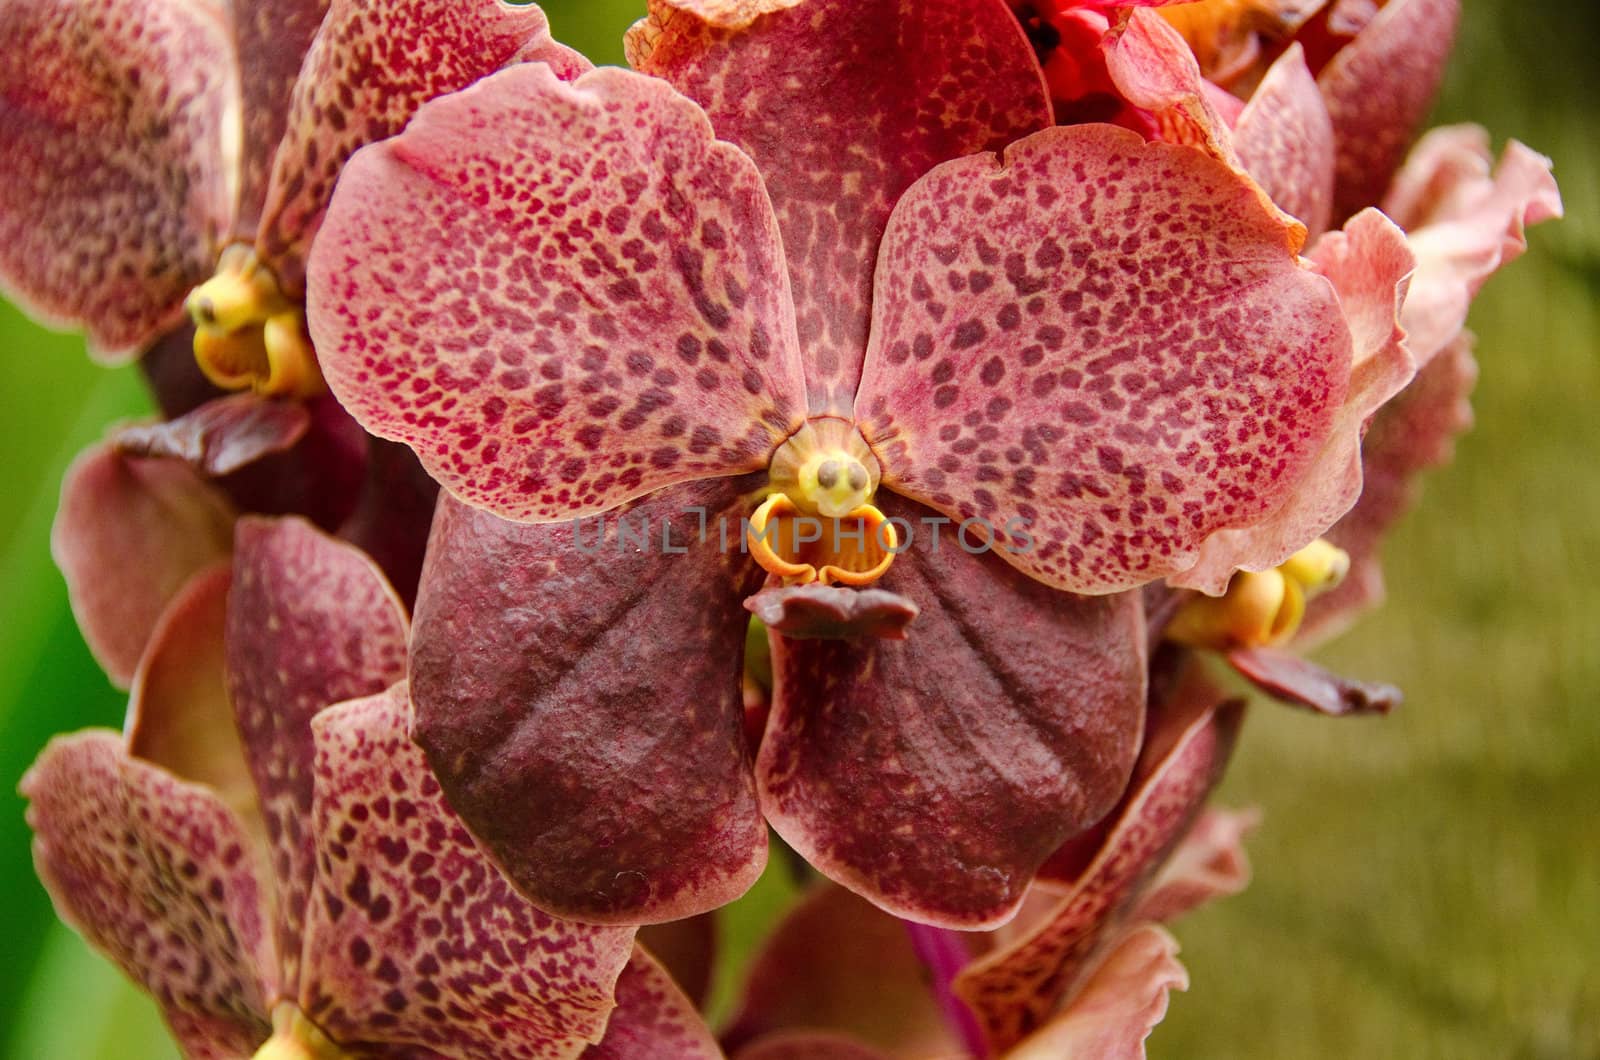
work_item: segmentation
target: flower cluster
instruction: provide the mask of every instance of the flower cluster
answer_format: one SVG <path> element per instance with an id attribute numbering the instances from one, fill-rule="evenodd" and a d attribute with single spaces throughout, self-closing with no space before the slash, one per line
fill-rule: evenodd
<path id="1" fill-rule="evenodd" d="M 539 8 L 490 0 L 235 0 L 5 0 L 0 78 L 0 282 L 44 319 L 81 326 L 100 356 L 139 356 L 163 418 L 119 427 L 70 470 L 53 539 L 83 633 L 112 680 L 131 689 L 127 729 L 58 738 L 24 779 L 38 870 L 61 915 L 151 992 L 188 1057 L 1117 1057 L 1137 1054 L 1185 976 L 1161 922 L 1246 882 L 1241 840 L 1254 814 L 1208 808 L 1244 711 L 1207 674 L 1221 661 L 1271 697 L 1333 715 L 1389 710 L 1396 691 L 1327 674 L 1295 651 L 1343 626 L 1381 593 L 1378 543 L 1465 422 L 1472 296 L 1561 205 L 1546 160 L 1513 141 L 1496 168 L 1476 127 L 1418 132 L 1451 49 L 1456 0 L 1129 0 L 653 0 L 625 40 L 631 69 L 598 68 L 552 39 Z M 808 890 L 757 952 L 735 1014 L 715 1035 L 700 1014 L 715 948 L 713 915 L 755 883 L 777 843 Z"/>

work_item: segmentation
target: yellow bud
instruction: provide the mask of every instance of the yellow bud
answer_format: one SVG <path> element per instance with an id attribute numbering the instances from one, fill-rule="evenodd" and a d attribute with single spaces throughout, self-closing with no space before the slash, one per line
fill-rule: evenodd
<path id="1" fill-rule="evenodd" d="M 1325 539 L 1319 538 L 1297 552 L 1278 567 L 1286 576 L 1299 583 L 1309 596 L 1338 585 L 1349 571 L 1350 561 L 1348 554 Z"/>

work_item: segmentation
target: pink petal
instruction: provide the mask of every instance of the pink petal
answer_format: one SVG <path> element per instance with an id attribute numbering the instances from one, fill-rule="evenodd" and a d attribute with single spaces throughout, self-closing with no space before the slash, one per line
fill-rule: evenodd
<path id="1" fill-rule="evenodd" d="M 272 943 L 266 927 L 268 898 L 249 840 L 238 820 L 207 787 L 183 783 L 157 767 L 127 757 L 116 734 L 93 730 L 55 739 L 21 781 L 21 793 L 31 802 L 26 815 L 34 834 L 34 864 L 61 917 L 154 997 L 190 1055 L 248 1056 L 269 1034 L 267 1004 L 275 983 Z"/>
<path id="2" fill-rule="evenodd" d="M 1189 829 L 1222 772 L 1232 748 L 1242 713 L 1239 702 L 1222 703 L 1222 693 L 1193 672 L 1152 711 L 1151 728 L 1135 776 L 1121 807 L 1105 822 L 1102 845 L 1071 877 L 1071 886 L 1024 936 L 974 962 L 956 980 L 956 992 L 974 1008 L 992 1046 L 1005 1050 L 1048 1022 L 1059 1003 L 1083 987 L 1100 955 L 1137 909 L 1163 865 Z"/>
<path id="3" fill-rule="evenodd" d="M 616 1004 L 602 1041 L 581 1053 L 583 1060 L 641 1060 L 657 1058 L 664 1060 L 723 1060 L 723 1054 L 698 1012 L 661 965 L 642 948 L 637 947 L 617 983 Z"/>
<path id="4" fill-rule="evenodd" d="M 752 1051 L 751 1043 L 765 1043 L 785 1032 L 825 1029 L 897 1056 L 939 1056 L 954 1050 L 927 982 L 927 971 L 912 948 L 905 924 L 842 888 L 822 881 L 785 915 L 758 949 L 749 966 L 739 1008 L 721 1038 L 730 1052 L 742 1057 Z"/>
<path id="5" fill-rule="evenodd" d="M 556 920 L 534 908 L 501 877 L 446 804 L 421 752 L 406 735 L 411 712 L 403 682 L 380 694 L 324 710 L 312 722 L 316 753 L 312 827 L 318 859 L 316 884 L 305 926 L 305 964 L 298 997 L 305 1014 L 335 1040 L 403 1043 L 437 1050 L 447 1055 L 527 1060 L 568 1057 L 603 1034 L 617 980 L 634 949 L 632 929 L 591 927 Z"/>
<path id="6" fill-rule="evenodd" d="M 65 577 L 72 609 L 92 653 L 116 684 L 125 687 L 131 679 L 161 612 L 193 574 L 229 555 L 234 514 L 228 502 L 187 467 L 177 461 L 128 459 L 103 442 L 80 453 L 66 474 L 51 537 L 51 554 Z"/>
<path id="7" fill-rule="evenodd" d="M 116 432 L 115 445 L 126 455 L 140 457 L 162 457 L 183 460 L 208 477 L 222 477 L 263 457 L 289 449 L 307 433 L 311 418 L 305 405 L 296 401 L 264 399 L 253 394 L 236 394 L 211 401 L 176 419 L 124 427 Z"/>
<path id="8" fill-rule="evenodd" d="M 1237 649 L 1227 654 L 1228 662 L 1243 676 L 1263 691 L 1284 703 L 1304 707 L 1328 716 L 1340 716 L 1376 713 L 1387 714 L 1402 701 L 1399 690 L 1387 684 L 1375 684 L 1341 677 L 1301 657 L 1272 649 Z"/>
<path id="9" fill-rule="evenodd" d="M 1460 11 L 1459 0 L 1390 0 L 1370 23 L 1321 70 L 1317 79 L 1332 120 L 1337 151 L 1334 217 L 1337 221 L 1379 201 L 1435 98 L 1454 39 Z"/>
<path id="10" fill-rule="evenodd" d="M 7 42 L 0 68 L 0 181 L 7 190 L 0 202 L 0 290 L 49 323 L 86 328 L 92 351 L 110 360 L 137 352 L 182 318 L 182 302 L 192 285 L 210 274 L 230 209 L 222 138 L 237 74 L 217 5 L 153 0 L 16 0 L 0 10 L 0 38 Z"/>
<path id="11" fill-rule="evenodd" d="M 1419 372 L 1411 384 L 1376 415 L 1363 443 L 1364 487 L 1358 504 L 1328 533 L 1331 540 L 1351 555 L 1351 570 L 1339 587 L 1311 599 L 1301 630 L 1301 644 L 1320 642 L 1345 628 L 1355 616 L 1382 601 L 1384 588 L 1378 550 L 1386 533 L 1417 501 L 1421 472 L 1452 460 L 1454 439 L 1471 427 L 1472 416 L 1468 398 L 1478 375 L 1471 353 L 1472 334 L 1463 332 Z"/>
<path id="12" fill-rule="evenodd" d="M 633 28 L 628 37 L 630 63 L 665 79 L 707 108 L 719 136 L 745 149 L 759 166 L 783 230 L 811 411 L 847 414 L 862 370 L 878 245 L 895 202 L 917 178 L 939 162 L 998 147 L 1052 123 L 1048 98 L 1036 60 L 1020 27 L 1000 3 L 965 0 L 823 0 L 794 7 L 792 3 L 688 3 L 652 0 L 651 17 Z"/>
<path id="13" fill-rule="evenodd" d="M 239 522 L 226 628 L 228 686 L 273 848 L 273 869 L 279 897 L 278 948 L 283 957 L 286 990 L 298 983 L 302 930 L 314 863 L 313 836 L 307 828 L 312 810 L 313 716 L 329 704 L 381 691 L 405 675 L 406 618 L 391 589 L 369 559 L 299 520 L 247 517 Z"/>
<path id="14" fill-rule="evenodd" d="M 1261 814 L 1255 810 L 1237 811 L 1209 808 L 1203 811 L 1143 898 L 1134 919 L 1161 922 L 1173 920 L 1215 899 L 1240 894 L 1250 882 L 1251 869 L 1243 844 L 1243 838 L 1259 824 Z"/>
<path id="15" fill-rule="evenodd" d="M 542 64 L 522 64 L 424 107 L 402 135 L 364 151 L 347 166 L 312 260 L 310 323 L 330 386 L 369 431 L 411 444 L 430 473 L 460 499 L 510 518 L 539 522 L 595 513 L 672 483 L 764 468 L 773 450 L 799 422 L 800 370 L 777 227 L 754 166 L 736 148 L 716 142 L 702 112 L 658 80 L 611 68 L 592 71 L 569 87 Z"/>
<path id="16" fill-rule="evenodd" d="M 937 550 L 930 534 L 934 513 L 895 498 L 880 497 L 882 510 L 911 526 L 912 548 L 900 555 L 880 584 L 916 603 L 921 612 L 907 640 L 798 640 L 772 635 L 773 707 L 757 764 L 763 806 L 771 826 L 814 866 L 896 916 L 946 927 L 973 929 L 1001 924 L 1013 915 L 1037 867 L 1065 839 L 1097 822 L 1120 796 L 1136 755 L 1143 714 L 1145 671 L 1142 615 L 1135 595 L 1075 599 L 1038 584 L 991 556 L 968 555 L 947 525 Z"/>
<path id="17" fill-rule="evenodd" d="M 1151 114 L 1162 141 L 1195 147 L 1231 164 L 1237 164 L 1224 118 L 1215 107 L 1222 94 L 1211 93 L 1189 46 L 1175 28 L 1150 10 L 1135 9 L 1125 12 L 1121 24 L 1113 27 L 1103 46 L 1109 74 L 1118 92 L 1128 103 Z"/>
<path id="18" fill-rule="evenodd" d="M 309 52 L 294 91 L 285 138 L 276 153 L 256 247 L 291 295 L 304 291 L 305 257 L 344 164 L 358 148 L 400 132 L 422 102 L 463 88 L 512 60 L 548 60 L 558 75 L 570 80 L 591 67 L 585 58 L 551 40 L 544 13 L 535 5 L 512 6 L 499 0 L 467 0 L 443 6 L 421 0 L 333 0 L 325 23 Z"/>
<path id="19" fill-rule="evenodd" d="M 1301 46 L 1295 43 L 1273 64 L 1234 124 L 1233 144 L 1242 165 L 1279 207 L 1305 224 L 1311 240 L 1326 230 L 1331 219 L 1334 176 L 1334 132 L 1326 107 L 1305 61 Z"/>
<path id="20" fill-rule="evenodd" d="M 1418 265 L 1402 317 L 1419 364 L 1425 364 L 1457 335 L 1465 323 L 1471 301 L 1488 278 L 1526 250 L 1526 226 L 1563 216 L 1562 201 L 1547 159 L 1514 140 L 1509 142 L 1492 174 L 1487 134 L 1477 126 L 1452 126 L 1433 130 L 1423 138 L 1399 175 L 1383 207 L 1407 228 Z"/>
<path id="21" fill-rule="evenodd" d="M 1350 370 L 1350 335 L 1330 285 L 1296 262 L 1296 225 L 1275 215 L 1252 184 L 1210 157 L 1105 125 L 1049 129 L 1011 147 L 1002 160 L 987 154 L 946 164 L 924 178 L 901 200 L 884 243 L 872 341 L 856 412 L 883 467 L 883 484 L 959 519 L 986 520 L 1002 558 L 1044 583 L 1077 592 L 1104 593 L 1130 588 L 1190 567 L 1208 535 L 1253 524 L 1283 506 L 1313 465 L 1343 402 Z"/>
<path id="22" fill-rule="evenodd" d="M 232 236 L 245 242 L 254 238 L 260 218 L 272 162 L 288 125 L 291 95 L 303 63 L 328 9 L 329 0 L 231 0 L 233 36 L 239 65 L 242 95 L 238 201 Z"/>
<path id="23" fill-rule="evenodd" d="M 1172 584 L 1220 595 L 1236 569 L 1263 570 L 1277 565 L 1324 533 L 1355 504 L 1362 491 L 1361 439 L 1373 415 L 1411 380 L 1416 366 L 1399 321 L 1415 263 L 1405 235 L 1376 209 L 1367 210 L 1352 218 L 1342 231 L 1326 234 L 1312 250 L 1311 257 L 1319 272 L 1333 282 L 1354 346 L 1349 386 L 1330 432 L 1298 488 L 1272 515 L 1247 528 L 1218 531 L 1206 541 L 1194 566 L 1171 579 Z"/>
<path id="24" fill-rule="evenodd" d="M 897 594 L 876 588 L 857 589 L 811 583 L 803 586 L 769 587 L 745 600 L 745 607 L 770 630 L 795 638 L 843 639 L 870 637 L 904 640 L 910 624 L 919 612 L 915 603 Z"/>
<path id="25" fill-rule="evenodd" d="M 739 522 L 759 481 L 753 477 L 697 483 L 661 492 L 616 514 L 581 524 L 517 525 L 443 498 L 419 592 L 411 669 L 417 740 L 424 747 L 452 805 L 516 885 L 544 910 L 588 922 L 637 924 L 676 919 L 724 905 L 751 886 L 765 862 L 766 830 L 758 810 L 742 730 L 741 660 L 748 618 L 738 602 L 759 583 L 760 570 L 740 551 Z"/>
<path id="26" fill-rule="evenodd" d="M 1006 1054 L 1006 1060 L 1058 1060 L 1065 1057 L 1082 1057 L 1097 1060 L 1145 1060 L 1145 1039 L 1166 1014 L 1170 990 L 1187 990 L 1189 983 L 1187 972 L 1177 960 L 1178 944 L 1163 928 L 1145 924 L 1126 935 L 1100 964 L 1063 1013 Z"/>

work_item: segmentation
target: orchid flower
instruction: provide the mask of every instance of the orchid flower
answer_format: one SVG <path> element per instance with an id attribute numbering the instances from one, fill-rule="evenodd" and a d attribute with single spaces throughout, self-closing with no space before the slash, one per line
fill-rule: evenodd
<path id="1" fill-rule="evenodd" d="M 897 915 L 952 927 L 990 927 L 1012 916 L 1043 859 L 1114 806 L 1136 758 L 1144 704 L 1143 622 L 1134 588 L 1168 576 L 1220 591 L 1237 565 L 1276 565 L 1313 540 L 1355 499 L 1343 470 L 1356 453 L 1351 369 L 1387 345 L 1408 260 L 1376 220 L 1349 236 L 1370 268 L 1347 294 L 1297 255 L 1304 232 L 1226 158 L 1103 126 L 1050 127 L 1049 100 L 1026 38 L 1002 2 L 659 4 L 628 38 L 633 64 L 672 82 L 607 68 L 568 82 L 536 63 L 507 69 L 423 107 L 403 134 L 358 153 L 344 172 L 309 264 L 309 323 L 330 387 L 366 428 L 410 445 L 445 489 L 423 577 L 410 675 L 418 738 L 457 812 L 526 894 L 559 916 L 629 924 L 676 918 L 717 906 L 745 889 L 763 865 L 767 822 L 818 868 Z M 742 598 L 772 617 L 773 708 L 752 772 L 741 732 Z M 572 522 L 606 514 L 596 546 Z"/>
<path id="2" fill-rule="evenodd" d="M 370 559 L 299 521 L 250 518 L 240 522 L 234 560 L 202 571 L 175 599 L 142 661 L 134 687 L 127 736 L 92 730 L 55 740 L 23 780 L 38 869 L 62 916 L 154 996 L 188 1057 L 570 1057 L 606 1040 L 696 1040 L 694 1011 L 628 929 L 581 926 L 553 919 L 518 897 L 471 842 L 406 733 L 409 709 L 403 680 L 406 620 L 398 601 Z"/>

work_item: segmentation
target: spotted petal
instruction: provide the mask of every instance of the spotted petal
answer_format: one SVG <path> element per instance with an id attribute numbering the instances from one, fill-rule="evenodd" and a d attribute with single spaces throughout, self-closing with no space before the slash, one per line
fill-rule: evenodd
<path id="1" fill-rule="evenodd" d="M 1351 365 L 1351 338 L 1331 286 L 1296 262 L 1299 226 L 1278 216 L 1249 181 L 1207 155 L 1103 125 L 1049 129 L 994 155 L 975 156 L 941 166 L 915 185 L 898 206 L 881 254 L 872 341 L 856 409 L 864 433 L 884 467 L 883 484 L 960 520 L 984 519 L 1006 561 L 1049 585 L 1084 593 L 1116 592 L 1186 569 L 1208 536 L 1220 530 L 1249 526 L 1281 507 L 1314 464 L 1344 401 Z"/>
<path id="2" fill-rule="evenodd" d="M 702 112 L 659 80 L 608 67 L 564 85 L 544 64 L 522 64 L 423 107 L 404 134 L 364 150 L 345 169 L 311 266 L 310 325 L 329 384 L 369 431 L 411 444 L 431 474 L 460 499 L 516 520 L 546 521 L 602 511 L 673 482 L 761 469 L 800 416 L 800 367 L 777 227 L 754 165 L 734 147 L 716 142 Z"/>
<path id="3" fill-rule="evenodd" d="M 1337 148 L 1334 218 L 1336 223 L 1359 210 L 1378 203 L 1433 102 L 1454 40 L 1460 12 L 1460 0 L 1390 0 L 1365 28 L 1322 69 L 1317 79 L 1333 123 Z"/>
<path id="4" fill-rule="evenodd" d="M 1277 205 L 1306 225 L 1309 238 L 1313 240 L 1327 229 L 1331 220 L 1334 179 L 1334 133 L 1326 106 L 1306 64 L 1301 46 L 1294 43 L 1272 66 L 1237 119 L 1233 132 L 1233 145 L 1243 166 Z"/>
<path id="5" fill-rule="evenodd" d="M 724 1054 L 692 1003 L 657 960 L 641 947 L 637 947 L 617 983 L 616 1004 L 601 1042 L 582 1053 L 583 1060 L 637 1060 L 657 1057 L 675 1060 L 723 1060 Z"/>
<path id="6" fill-rule="evenodd" d="M 757 162 L 777 212 L 793 287 L 811 411 L 847 414 L 862 370 L 878 244 L 896 200 L 922 174 L 939 162 L 1003 145 L 1052 123 L 1048 99 L 1037 63 L 1020 26 L 1001 3 L 985 0 L 817 0 L 799 5 L 786 0 L 751 3 L 651 0 L 650 15 L 628 34 L 629 59 L 637 69 L 664 77 L 707 109 L 719 136 L 741 146 Z"/>
<path id="7" fill-rule="evenodd" d="M 126 687 L 159 617 L 179 589 L 198 571 L 230 554 L 234 513 L 230 504 L 188 467 L 176 461 L 131 459 L 102 442 L 80 454 L 68 470 L 51 535 L 51 553 L 65 578 L 72 609 L 90 649 L 115 684 Z"/>
<path id="8" fill-rule="evenodd" d="M 759 584 L 760 571 L 740 550 L 739 524 L 757 480 L 744 478 L 697 483 L 661 492 L 604 519 L 547 526 L 516 525 L 442 497 L 419 594 L 411 666 L 416 738 L 426 751 L 449 800 L 492 856 L 534 903 L 558 915 L 593 922 L 643 923 L 675 919 L 721 906 L 749 888 L 765 863 L 766 830 L 757 808 L 742 730 L 741 660 L 748 620 L 739 602 Z"/>
<path id="9" fill-rule="evenodd" d="M 311 1021 L 341 1042 L 390 1041 L 424 1046 L 450 1056 L 492 1056 L 515 1060 L 570 1057 L 603 1034 L 617 980 L 633 951 L 633 930 L 569 924 L 542 913 L 517 894 L 476 846 L 444 800 L 421 752 L 408 738 L 409 703 L 403 682 L 383 693 L 323 710 L 312 722 L 316 751 L 312 826 L 318 858 L 316 888 L 307 917 L 300 1005 Z"/>
<path id="10" fill-rule="evenodd" d="M 303 293 L 305 257 L 342 167 L 356 149 L 399 132 L 424 101 L 462 88 L 515 59 L 547 61 L 566 80 L 591 67 L 585 58 L 551 40 L 543 12 L 531 3 L 515 6 L 496 0 L 471 0 L 444 5 L 416 0 L 333 0 L 325 23 L 310 50 L 295 88 L 283 142 L 277 149 L 256 247 L 290 294 Z"/>
<path id="11" fill-rule="evenodd" d="M 157 767 L 128 757 L 114 732 L 89 731 L 54 740 L 22 780 L 37 869 L 61 917 L 155 997 L 189 1056 L 248 1056 L 269 1034 L 266 1005 L 275 984 L 272 944 L 266 912 L 268 893 L 246 832 L 231 811 L 207 787 L 183 782 Z"/>
<path id="12" fill-rule="evenodd" d="M 967 554 L 946 525 L 939 545 L 933 545 L 934 513 L 892 497 L 880 499 L 885 512 L 911 526 L 912 547 L 898 558 L 880 584 L 920 607 L 909 640 L 799 640 L 772 635 L 773 706 L 757 765 L 763 807 L 772 826 L 815 867 L 895 915 L 941 926 L 970 929 L 1000 924 L 1013 915 L 1036 868 L 1059 844 L 1099 820 L 1121 794 L 1136 755 L 1144 702 L 1143 618 L 1135 595 L 1074 599 L 1013 571 L 993 556 Z"/>
<path id="13" fill-rule="evenodd" d="M 313 791 L 312 716 L 331 703 L 376 693 L 403 677 L 407 631 L 404 613 L 381 574 L 365 556 L 296 519 L 269 520 L 250 516 L 240 521 L 226 627 L 228 687 L 273 849 L 273 868 L 279 896 L 278 949 L 283 954 L 285 987 L 297 984 L 303 924 L 313 869 L 313 835 L 309 828 Z"/>
<path id="14" fill-rule="evenodd" d="M 7 42 L 0 63 L 0 185 L 0 289 L 50 323 L 85 327 L 92 351 L 111 360 L 135 353 L 177 322 L 190 286 L 209 275 L 230 209 L 224 140 L 237 75 L 219 5 L 166 0 L 19 0 L 0 7 L 0 38 Z"/>

